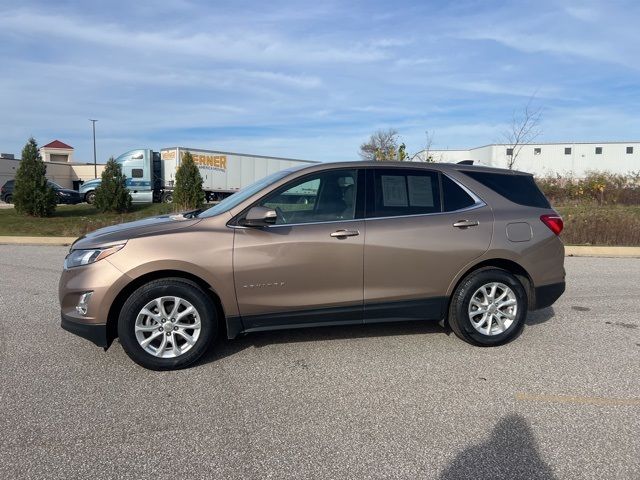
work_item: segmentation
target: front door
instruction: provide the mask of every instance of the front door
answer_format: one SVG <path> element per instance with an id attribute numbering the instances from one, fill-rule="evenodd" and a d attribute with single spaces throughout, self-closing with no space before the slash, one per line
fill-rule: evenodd
<path id="1" fill-rule="evenodd" d="M 258 228 L 236 227 L 234 246 L 234 265 L 235 285 L 239 309 L 245 330 L 257 330 L 285 326 L 308 326 L 316 324 L 362 323 L 364 224 L 362 217 L 364 199 L 363 190 L 364 178 L 359 178 L 357 169 L 337 169 L 310 174 L 292 181 L 269 195 L 257 204 L 276 210 L 278 217 L 275 225 Z"/>

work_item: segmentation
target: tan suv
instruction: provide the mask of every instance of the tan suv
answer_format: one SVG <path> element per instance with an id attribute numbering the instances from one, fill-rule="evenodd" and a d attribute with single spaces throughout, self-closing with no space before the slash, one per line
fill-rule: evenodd
<path id="1" fill-rule="evenodd" d="M 549 306 L 565 291 L 564 246 L 558 237 L 563 222 L 527 173 L 466 165 L 358 162 L 313 165 L 282 171 L 255 183 L 205 211 L 157 217 L 98 230 L 77 240 L 66 258 L 59 289 L 63 328 L 107 348 L 116 336 L 129 356 L 142 366 L 153 369 L 174 369 L 194 363 L 223 331 L 229 339 L 251 332 L 287 328 L 415 320 L 445 320 L 460 338 L 475 345 L 494 346 L 510 341 L 523 329 L 527 311 Z"/>

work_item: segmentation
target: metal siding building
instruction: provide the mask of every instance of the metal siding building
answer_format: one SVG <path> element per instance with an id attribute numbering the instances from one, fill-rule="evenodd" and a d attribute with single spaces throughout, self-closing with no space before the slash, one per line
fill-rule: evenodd
<path id="1" fill-rule="evenodd" d="M 599 143 L 541 143 L 524 145 L 518 154 L 513 167 L 517 170 L 529 172 L 539 176 L 551 175 L 558 173 L 582 177 L 589 171 L 597 170 L 623 174 L 635 171 L 640 171 L 640 142 L 601 142 Z M 465 150 L 430 150 L 428 154 L 435 162 L 447 162 L 456 163 L 463 160 L 473 160 L 478 164 L 506 168 L 508 164 L 507 150 L 511 146 L 506 144 L 493 144 Z M 427 151 L 419 154 L 422 159 L 426 159 Z"/>

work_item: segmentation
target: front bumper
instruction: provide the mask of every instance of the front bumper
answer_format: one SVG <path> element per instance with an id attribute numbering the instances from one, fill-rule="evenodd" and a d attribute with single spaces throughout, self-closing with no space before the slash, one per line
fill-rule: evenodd
<path id="1" fill-rule="evenodd" d="M 546 285 L 535 288 L 535 303 L 534 310 L 545 308 L 550 306 L 564 293 L 566 285 L 564 281 L 562 282 Z"/>
<path id="2" fill-rule="evenodd" d="M 60 280 L 59 287 L 60 311 L 62 320 L 61 325 L 63 329 L 87 339 L 106 349 L 116 335 L 114 319 L 110 319 L 110 310 L 117 295 L 131 279 L 111 264 L 107 258 L 92 264 L 63 270 Z M 92 292 L 84 313 L 78 312 L 77 307 L 83 294 Z"/>
<path id="3" fill-rule="evenodd" d="M 108 348 L 110 343 L 106 324 L 94 324 L 80 323 L 75 321 L 65 314 L 61 314 L 61 327 L 65 330 L 91 341 L 99 347 Z"/>

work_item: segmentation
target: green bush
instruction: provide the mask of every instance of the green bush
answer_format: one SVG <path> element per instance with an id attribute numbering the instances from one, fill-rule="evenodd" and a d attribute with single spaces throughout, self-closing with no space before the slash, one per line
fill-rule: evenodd
<path id="1" fill-rule="evenodd" d="M 121 165 L 116 162 L 113 158 L 110 158 L 106 165 L 101 177 L 101 184 L 95 189 L 95 206 L 99 211 L 104 212 L 122 213 L 130 211 L 132 206 L 132 201 L 131 196 L 126 187 L 126 177 L 122 172 Z"/>
<path id="2" fill-rule="evenodd" d="M 56 196 L 52 187 L 47 182 L 46 175 L 46 167 L 39 154 L 36 140 L 32 137 L 27 142 L 23 150 L 20 164 L 16 173 L 13 196 L 13 200 L 16 211 L 21 214 L 25 214 L 37 217 L 49 217 L 55 212 L 56 206 Z"/>
<path id="3" fill-rule="evenodd" d="M 175 181 L 175 187 L 173 197 L 173 204 L 177 210 L 191 210 L 200 208 L 204 205 L 205 197 L 202 187 L 203 181 L 199 170 L 190 152 L 187 151 L 182 158 L 181 163 L 176 172 Z"/>

